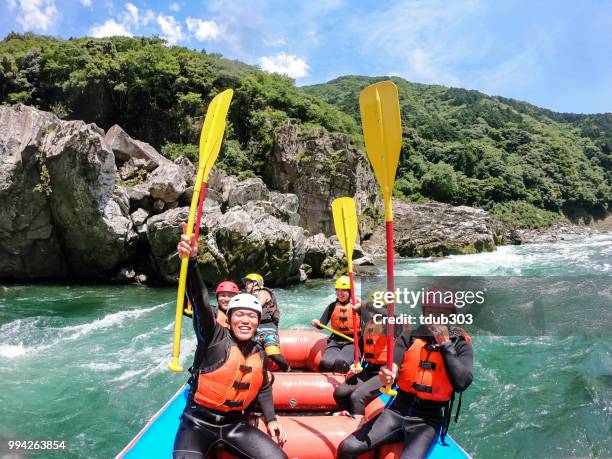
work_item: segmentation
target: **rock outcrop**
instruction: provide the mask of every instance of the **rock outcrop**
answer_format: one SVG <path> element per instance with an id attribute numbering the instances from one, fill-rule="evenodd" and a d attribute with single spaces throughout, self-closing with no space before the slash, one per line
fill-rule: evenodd
<path id="1" fill-rule="evenodd" d="M 99 278 L 118 268 L 133 255 L 137 236 L 129 217 L 129 199 L 125 190 L 115 184 L 116 170 L 113 152 L 105 141 L 103 131 L 96 126 L 78 121 L 63 121 L 51 114 L 22 105 L 11 107 L 0 107 L 0 278 L 19 280 L 24 279 L 60 279 L 70 276 L 78 278 Z"/>
<path id="2" fill-rule="evenodd" d="M 316 278 L 320 277 L 329 278 L 335 277 L 347 273 L 347 260 L 343 250 L 336 236 L 327 237 L 322 233 L 306 238 L 304 245 L 305 252 L 303 270 L 308 276 Z M 360 274 L 360 267 L 374 264 L 372 258 L 364 252 L 360 245 L 356 244 L 353 254 L 353 270 Z"/>
<path id="3" fill-rule="evenodd" d="M 518 243 L 518 234 L 492 218 L 485 210 L 464 206 L 455 206 L 434 202 L 424 204 L 408 203 L 394 198 L 394 247 L 398 255 L 408 257 L 424 257 L 474 253 L 494 250 L 496 245 Z M 381 226 L 375 230 L 371 238 L 364 244 L 364 248 L 375 256 L 382 256 L 385 252 L 385 227 Z"/>
<path id="4" fill-rule="evenodd" d="M 302 226 L 311 234 L 322 232 L 328 236 L 334 233 L 331 203 L 336 197 L 351 196 L 356 198 L 359 215 L 371 214 L 377 201 L 377 190 L 372 172 L 363 154 L 354 146 L 346 135 L 339 133 L 330 133 L 322 128 L 304 128 L 290 123 L 280 128 L 275 132 L 273 153 L 267 165 L 265 176 L 266 181 L 272 188 L 297 195 Z M 371 233 L 373 220 L 365 218 L 361 222 L 361 231 L 366 234 Z"/>

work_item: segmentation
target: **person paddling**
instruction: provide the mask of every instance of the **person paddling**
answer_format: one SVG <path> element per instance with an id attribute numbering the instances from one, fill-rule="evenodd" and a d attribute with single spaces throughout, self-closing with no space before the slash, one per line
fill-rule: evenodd
<path id="1" fill-rule="evenodd" d="M 287 455 L 282 450 L 269 436 L 248 423 L 248 416 L 257 403 L 264 416 L 269 431 L 279 445 L 285 442 L 284 428 L 277 422 L 272 397 L 271 382 L 266 369 L 267 359 L 261 347 L 253 338 L 260 320 L 262 308 L 258 299 L 251 294 L 238 294 L 231 298 L 227 307 L 228 329 L 219 324 L 208 299 L 207 291 L 201 278 L 195 258 L 197 254 L 197 242 L 183 235 L 177 249 L 180 259 L 189 258 L 187 285 L 189 296 L 193 303 L 194 319 L 198 348 L 203 350 L 200 361 L 192 371 L 192 384 L 174 443 L 173 459 L 193 459 L 206 457 L 213 448 L 220 447 L 241 458 L 265 458 L 286 459 Z"/>
<path id="2" fill-rule="evenodd" d="M 473 354 L 470 338 L 462 328 L 442 325 L 422 325 L 412 331 L 404 331 L 395 342 L 393 372 L 383 366 L 379 374 L 381 384 L 388 385 L 398 383 L 398 395 L 380 415 L 370 420 L 339 444 L 337 459 L 351 459 L 387 443 L 404 442 L 403 458 L 424 458 L 439 434 L 444 437 L 448 426 L 455 394 L 464 392 L 472 382 Z M 446 316 L 456 313 L 455 305 L 433 300 L 423 304 L 423 315 L 435 317 Z"/>
<path id="3" fill-rule="evenodd" d="M 264 287 L 264 279 L 260 274 L 254 273 L 250 273 L 242 279 L 247 293 L 251 293 L 256 296 L 262 305 L 262 317 L 257 331 L 256 338 L 263 346 L 266 354 L 278 367 L 282 371 L 287 372 L 291 371 L 290 367 L 280 350 L 280 340 L 278 332 L 278 328 L 280 319 L 280 310 L 278 306 L 277 300 L 272 290 Z"/>
<path id="4" fill-rule="evenodd" d="M 386 327 L 380 320 L 387 317 L 387 310 L 385 306 L 377 307 L 370 300 L 361 311 L 361 317 L 363 325 L 363 333 L 359 343 L 362 349 L 363 363 L 363 369 L 360 373 L 355 371 L 354 364 L 350 368 L 350 372 L 345 382 L 339 385 L 335 390 L 333 395 L 338 407 L 353 415 L 365 415 L 365 408 L 368 403 L 379 395 L 381 385 L 378 375 L 381 368 L 386 364 L 387 356 L 387 346 Z M 397 337 L 401 331 L 401 327 L 396 326 L 394 330 Z"/>
<path id="5" fill-rule="evenodd" d="M 310 323 L 317 328 L 321 328 L 321 324 L 326 325 L 331 321 L 331 328 L 348 336 L 352 335 L 354 326 L 359 327 L 359 324 L 353 324 L 353 318 L 352 305 L 350 304 L 350 280 L 348 276 L 341 276 L 335 281 L 336 299 L 327 306 L 319 320 L 314 320 Z M 319 372 L 332 371 L 340 373 L 347 373 L 354 358 L 355 345 L 352 341 L 336 334 L 331 334 L 327 341 L 327 346 L 319 365 Z M 360 300 L 356 297 L 355 306 L 359 313 Z"/>

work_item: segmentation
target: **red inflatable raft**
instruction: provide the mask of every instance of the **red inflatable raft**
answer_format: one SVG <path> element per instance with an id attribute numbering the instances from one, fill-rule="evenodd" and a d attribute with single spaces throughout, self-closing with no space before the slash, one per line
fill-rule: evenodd
<path id="1" fill-rule="evenodd" d="M 338 409 L 333 398 L 334 389 L 345 380 L 345 375 L 316 372 L 326 346 L 327 335 L 313 331 L 280 331 L 281 351 L 293 369 L 291 373 L 274 372 L 273 397 L 278 419 L 286 431 L 287 441 L 283 447 L 289 458 L 310 459 L 333 459 L 341 441 L 358 428 L 364 417 L 337 416 Z M 173 443 L 178 428 L 180 416 L 186 404 L 189 388 L 184 386 L 147 424 L 116 458 L 126 458 L 169 459 L 172 455 Z M 444 446 L 438 440 L 427 455 L 428 459 L 461 459 L 470 457 L 448 435 Z M 398 443 L 385 446 L 361 456 L 365 458 L 395 459 L 400 457 L 404 444 Z M 367 405 L 365 419 L 375 416 L 385 407 L 385 396 L 381 396 Z M 217 449 L 209 459 L 218 458 L 228 459 L 235 457 L 224 451 Z M 258 418 L 257 425 L 263 432 L 267 431 L 263 421 Z"/>

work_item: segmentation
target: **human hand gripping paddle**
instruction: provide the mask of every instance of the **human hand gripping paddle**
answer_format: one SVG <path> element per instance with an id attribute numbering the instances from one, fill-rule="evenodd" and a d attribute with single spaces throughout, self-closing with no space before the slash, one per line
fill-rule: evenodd
<path id="1" fill-rule="evenodd" d="M 358 328 L 359 320 L 355 305 L 354 276 L 352 266 L 352 257 L 357 234 L 357 220 L 355 203 L 353 199 L 349 197 L 336 198 L 332 203 L 332 210 L 334 223 L 336 234 L 347 258 L 348 270 L 350 282 L 350 300 L 352 305 L 353 323 L 353 342 L 358 343 Z M 357 344 L 354 345 L 354 373 L 358 373 L 362 371 L 359 356 L 359 349 Z"/>
<path id="2" fill-rule="evenodd" d="M 394 292 L 394 260 L 392 194 L 401 147 L 402 133 L 397 85 L 390 81 L 381 81 L 365 88 L 360 94 L 359 98 L 360 110 L 366 150 L 382 192 L 385 210 L 386 232 L 387 286 L 387 292 Z M 394 326 L 390 322 L 387 326 L 387 367 L 389 371 L 393 371 Z M 389 395 L 396 395 L 396 391 L 392 390 L 392 385 L 388 384 L 382 391 Z M 394 316 L 394 301 L 388 304 L 388 317 Z"/>
<path id="3" fill-rule="evenodd" d="M 194 235 L 197 241 L 207 185 L 207 181 L 210 171 L 218 156 L 225 128 L 227 114 L 234 90 L 228 89 L 214 97 L 207 110 L 200 137 L 198 170 L 185 234 L 189 241 Z M 169 369 L 176 372 L 184 371 L 179 364 L 180 344 L 186 280 L 189 258 L 185 257 L 181 262 L 177 298 L 172 362 L 168 364 Z M 194 222 L 197 212 L 197 224 L 194 232 Z"/>

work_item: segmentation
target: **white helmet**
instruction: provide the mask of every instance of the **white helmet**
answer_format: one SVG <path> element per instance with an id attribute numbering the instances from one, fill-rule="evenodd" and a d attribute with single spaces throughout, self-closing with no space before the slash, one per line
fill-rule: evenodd
<path id="1" fill-rule="evenodd" d="M 258 313 L 261 318 L 262 307 L 258 299 L 254 295 L 246 293 L 242 293 L 234 296 L 230 301 L 227 308 L 226 313 L 229 317 L 232 311 L 238 309 L 247 309 L 252 310 Z"/>

